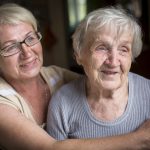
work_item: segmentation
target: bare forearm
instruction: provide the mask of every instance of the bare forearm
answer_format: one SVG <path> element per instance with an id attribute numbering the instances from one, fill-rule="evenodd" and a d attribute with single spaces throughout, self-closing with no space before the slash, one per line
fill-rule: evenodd
<path id="1" fill-rule="evenodd" d="M 137 131 L 127 134 L 118 136 L 106 137 L 107 138 L 89 139 L 84 139 L 80 140 L 76 139 L 77 140 L 72 140 L 60 141 L 54 142 L 53 146 L 51 150 L 150 150 L 150 120 L 146 120 Z"/>
<path id="2" fill-rule="evenodd" d="M 138 131 L 128 134 L 120 136 L 109 137 L 96 139 L 81 139 L 60 141 L 56 141 L 52 138 L 42 129 L 27 119 L 22 115 L 15 110 L 5 106 L 1 106 L 0 109 L 0 147 L 1 145 L 4 147 L 9 150 L 141 150 L 150 149 L 150 121 L 146 122 Z"/>
<path id="3" fill-rule="evenodd" d="M 53 148 L 50 150 L 144 150 L 145 148 L 139 138 L 139 137 L 135 136 L 138 134 L 134 133 L 133 133 L 121 136 L 118 136 L 110 137 L 95 139 L 87 139 L 77 140 L 79 139 L 73 140 L 68 140 L 55 142 L 53 145 Z"/>

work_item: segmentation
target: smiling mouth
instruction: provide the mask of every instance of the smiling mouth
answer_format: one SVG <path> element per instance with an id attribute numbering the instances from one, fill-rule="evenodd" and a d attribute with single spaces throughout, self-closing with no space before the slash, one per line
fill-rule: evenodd
<path id="1" fill-rule="evenodd" d="M 22 67 L 26 67 L 31 65 L 35 63 L 36 61 L 36 59 L 34 59 L 30 61 L 20 65 Z"/>
<path id="2" fill-rule="evenodd" d="M 103 73 L 107 75 L 115 75 L 119 72 L 113 71 L 100 71 Z"/>

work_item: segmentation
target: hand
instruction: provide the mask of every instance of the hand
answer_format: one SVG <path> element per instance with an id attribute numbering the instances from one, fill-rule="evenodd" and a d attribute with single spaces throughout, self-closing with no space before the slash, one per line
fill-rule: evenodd
<path id="1" fill-rule="evenodd" d="M 141 126 L 136 132 L 136 133 L 139 138 L 139 142 L 142 142 L 142 149 L 146 149 L 146 150 L 150 149 L 150 120 L 148 120 L 144 122 Z"/>

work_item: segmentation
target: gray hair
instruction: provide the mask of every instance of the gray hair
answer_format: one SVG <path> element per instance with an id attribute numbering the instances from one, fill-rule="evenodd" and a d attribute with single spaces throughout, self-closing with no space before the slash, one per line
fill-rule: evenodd
<path id="1" fill-rule="evenodd" d="M 75 31 L 72 37 L 73 41 L 73 47 L 75 52 L 79 55 L 80 55 L 80 53 L 83 48 L 84 44 L 86 44 L 86 40 L 88 36 L 92 36 L 87 33 L 94 33 L 94 31 L 101 31 L 99 30 L 106 26 L 115 28 L 116 26 L 118 33 L 119 31 L 121 32 L 125 30 L 129 30 L 133 36 L 132 53 L 132 57 L 133 61 L 137 56 L 139 56 L 142 50 L 142 33 L 141 28 L 138 24 L 134 17 L 126 12 L 126 11 L 120 8 L 110 7 L 106 8 L 101 8 L 90 13 L 84 19 L 78 26 Z"/>
<path id="2" fill-rule="evenodd" d="M 23 7 L 18 5 L 19 4 L 10 3 L 6 3 L 8 4 L 1 5 L 0 8 L 0 25 L 5 24 L 15 25 L 21 22 L 27 23 L 32 25 L 35 31 L 37 31 L 37 21 L 36 19 L 30 11 Z"/>

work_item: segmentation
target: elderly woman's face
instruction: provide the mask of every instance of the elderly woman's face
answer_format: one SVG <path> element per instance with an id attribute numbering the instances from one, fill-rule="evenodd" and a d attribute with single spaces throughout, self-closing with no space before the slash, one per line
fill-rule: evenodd
<path id="1" fill-rule="evenodd" d="M 19 80 L 31 78 L 37 76 L 37 73 L 38 75 L 43 62 L 42 49 L 41 43 L 40 42 L 30 47 L 23 43 L 21 47 L 21 51 L 16 54 L 6 57 L 0 56 L 0 70 L 7 80 L 8 79 L 15 80 Z M 21 23 L 17 25 L 0 25 L 0 47 L 1 49 L 5 47 L 10 46 L 17 42 L 21 42 L 22 41 L 30 35 L 35 32 L 32 26 L 28 24 L 24 23 Z"/>
<path id="2" fill-rule="evenodd" d="M 113 90 L 117 89 L 122 86 L 125 81 L 127 81 L 127 76 L 131 66 L 132 50 L 131 51 L 132 45 L 132 40 L 133 42 L 132 36 L 128 33 L 130 32 L 124 32 L 119 35 L 116 34 L 116 32 L 108 30 L 104 30 L 97 35 L 92 42 L 90 48 L 85 47 L 81 53 L 81 57 L 77 57 L 77 60 L 83 67 L 87 76 L 88 76 L 89 83 L 94 84 L 98 84 L 101 88 L 109 90 Z"/>

